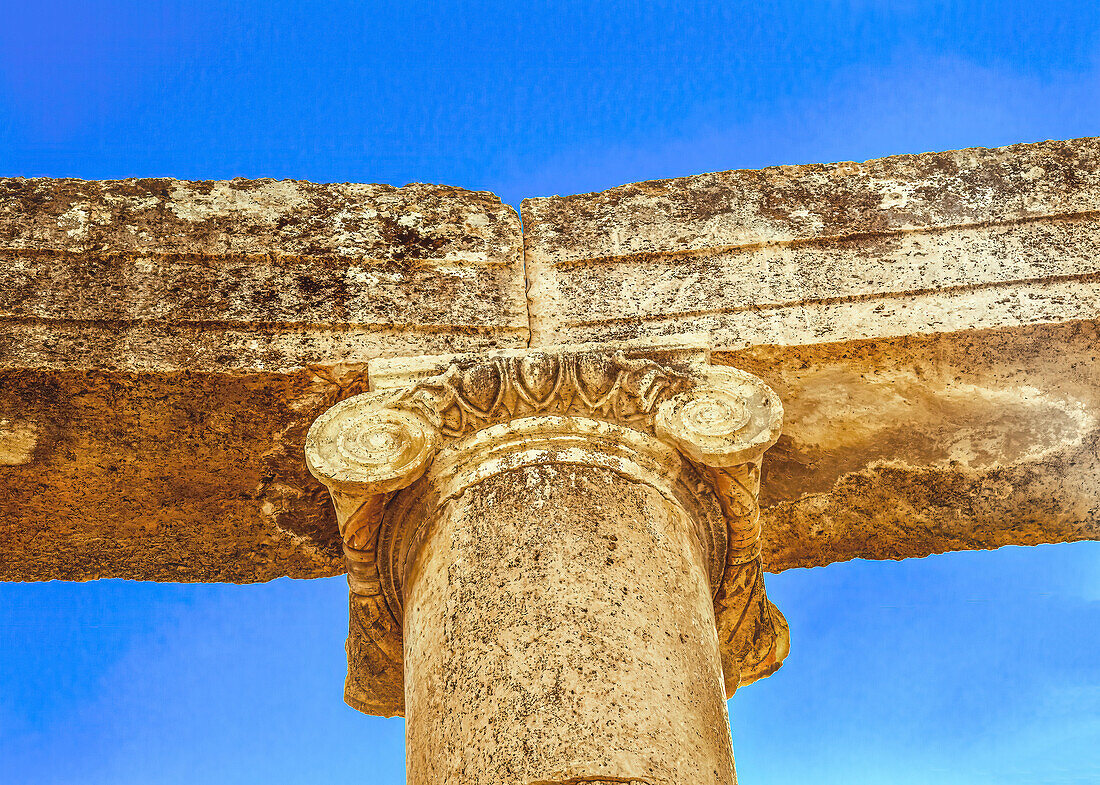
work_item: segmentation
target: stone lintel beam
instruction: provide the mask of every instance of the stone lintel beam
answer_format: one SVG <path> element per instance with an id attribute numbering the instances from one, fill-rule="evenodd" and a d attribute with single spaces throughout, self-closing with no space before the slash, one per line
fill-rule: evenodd
<path id="1" fill-rule="evenodd" d="M 195 581 L 263 581 L 286 575 L 305 578 L 337 574 L 342 568 L 338 534 L 322 487 L 308 476 L 300 456 L 306 430 L 317 415 L 343 397 L 367 389 L 365 362 L 376 356 L 479 350 L 528 344 L 519 216 L 491 194 L 433 185 L 392 186 L 261 180 L 198 182 L 159 179 L 99 181 L 0 178 L 0 551 L 0 580 L 124 578 Z"/>
<path id="2" fill-rule="evenodd" d="M 765 346 L 715 354 L 715 361 L 734 364 L 761 377 L 780 395 L 785 407 L 784 433 L 765 461 L 762 492 L 765 563 L 769 571 L 818 566 L 851 559 L 904 559 L 951 551 L 1100 539 L 1100 321 L 1078 322 L 795 347 Z"/>
<path id="3" fill-rule="evenodd" d="M 788 411 L 784 435 L 770 455 L 763 495 L 766 563 L 771 571 L 856 558 L 903 558 L 953 550 L 1100 538 L 1100 139 L 1093 138 L 892 157 L 878 160 L 723 172 L 626 185 L 600 193 L 529 199 L 522 204 L 533 343 L 596 341 L 701 330 L 711 333 L 716 361 L 750 369 L 778 391 Z"/>
<path id="4" fill-rule="evenodd" d="M 761 458 L 779 435 L 783 408 L 776 394 L 750 373 L 709 364 L 707 350 L 698 342 L 662 346 L 650 342 L 504 351 L 480 356 L 426 357 L 372 362 L 378 389 L 341 401 L 317 420 L 305 441 L 306 464 L 331 491 L 347 559 L 351 603 L 346 700 L 361 711 L 407 716 L 408 777 L 411 783 L 488 783 L 597 781 L 734 782 L 724 702 L 738 686 L 774 672 L 789 649 L 786 623 L 764 593 L 758 503 Z"/>
<path id="5" fill-rule="evenodd" d="M 712 335 L 715 362 L 751 370 L 779 393 L 788 410 L 784 433 L 765 466 L 763 553 L 768 570 L 815 566 L 853 558 L 903 558 L 953 550 L 1100 538 L 1100 372 L 1096 280 L 1099 141 L 1082 139 L 832 164 L 710 174 L 617 188 L 604 193 L 527 201 L 525 240 L 514 213 L 490 195 L 439 186 L 316 185 L 298 182 L 0 180 L 0 557 L 0 580 L 124 578 L 239 582 L 337 574 L 342 568 L 339 533 L 323 487 L 307 475 L 299 454 L 308 424 L 336 401 L 370 388 L 365 365 L 371 357 L 489 350 L 528 344 L 527 270 L 534 345 L 704 330 Z"/>
<path id="6" fill-rule="evenodd" d="M 761 345 L 796 346 L 1063 322 L 1100 317 L 1100 137 L 1068 141 L 890 157 L 878 160 L 722 172 L 625 185 L 600 193 L 526 199 L 523 208 L 532 336 L 535 345 L 707 331 L 716 350 L 734 351 Z"/>

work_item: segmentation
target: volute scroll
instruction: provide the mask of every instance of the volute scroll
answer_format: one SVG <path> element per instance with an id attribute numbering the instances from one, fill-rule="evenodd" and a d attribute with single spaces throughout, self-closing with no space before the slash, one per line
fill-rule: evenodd
<path id="1" fill-rule="evenodd" d="M 668 488 L 693 488 L 699 499 L 686 505 L 703 530 L 700 540 L 713 584 L 715 613 L 727 693 L 778 668 L 790 645 L 786 622 L 765 595 L 760 547 L 759 483 L 762 454 L 779 438 L 783 411 L 779 397 L 761 379 L 738 369 L 711 365 L 704 340 L 681 340 L 668 343 L 590 345 L 502 351 L 487 355 L 382 359 L 369 364 L 372 391 L 340 402 L 316 420 L 306 439 L 307 468 L 330 489 L 340 528 L 352 598 L 352 626 L 348 641 L 349 673 L 345 697 L 352 706 L 378 713 L 401 713 L 402 608 L 399 576 L 424 531 L 408 512 L 451 485 L 533 460 L 600 464 L 601 456 L 625 473 L 672 477 Z M 637 439 L 652 445 L 637 454 L 663 455 L 659 470 L 622 469 L 617 447 L 599 443 L 605 430 L 628 445 Z"/>

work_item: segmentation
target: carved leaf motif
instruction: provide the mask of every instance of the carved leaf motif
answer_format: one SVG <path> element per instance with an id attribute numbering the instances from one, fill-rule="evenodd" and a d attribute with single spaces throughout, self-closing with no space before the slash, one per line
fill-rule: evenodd
<path id="1" fill-rule="evenodd" d="M 549 406 L 559 390 L 562 378 L 561 363 L 557 357 L 542 352 L 515 360 L 513 373 L 516 393 L 535 411 L 539 411 Z"/>
<path id="2" fill-rule="evenodd" d="M 464 410 L 480 418 L 489 419 L 502 402 L 507 378 L 507 374 L 499 362 L 490 362 L 475 365 L 462 369 L 452 376 L 452 384 L 456 384 L 456 401 Z"/>
<path id="3" fill-rule="evenodd" d="M 577 357 L 573 363 L 575 384 L 574 389 L 586 408 L 594 411 L 599 410 L 605 405 L 608 398 L 614 393 L 620 374 L 620 369 L 609 355 L 588 354 Z"/>
<path id="4" fill-rule="evenodd" d="M 766 596 L 761 561 L 757 559 L 738 566 L 733 574 L 726 577 L 724 590 L 716 600 L 717 616 L 720 621 L 719 637 L 724 641 L 723 656 L 728 671 L 733 666 L 739 671 L 742 684 L 764 677 L 777 670 L 787 653 L 789 642 L 786 620 Z"/>
<path id="5" fill-rule="evenodd" d="M 339 481 L 361 483 L 349 492 L 332 491 L 341 527 L 352 605 L 348 644 L 349 670 L 346 697 L 358 709 L 391 713 L 401 707 L 401 626 L 383 592 L 378 555 L 393 546 L 379 540 L 383 513 L 395 490 L 409 486 L 440 446 L 439 435 L 455 440 L 485 427 L 537 414 L 577 415 L 627 425 L 676 446 L 695 475 L 700 492 L 716 494 L 723 516 L 724 575 L 714 599 L 727 683 L 734 688 L 776 670 L 790 646 L 786 622 L 765 595 L 759 544 L 759 457 L 779 433 L 782 409 L 776 395 L 757 378 L 731 368 L 689 365 L 670 367 L 647 358 L 630 357 L 620 351 L 563 353 L 535 352 L 453 364 L 443 372 L 401 389 L 376 391 L 331 439 L 336 459 L 320 468 L 352 472 Z"/>
<path id="6" fill-rule="evenodd" d="M 674 394 L 690 387 L 692 381 L 686 376 L 646 359 L 630 359 L 621 354 L 585 354 L 560 356 L 547 353 L 534 353 L 528 356 L 506 360 L 498 358 L 466 366 L 453 365 L 443 373 L 420 382 L 411 389 L 397 394 L 391 405 L 402 408 L 432 409 L 432 422 L 439 422 L 444 435 L 456 438 L 488 425 L 522 416 L 551 411 L 562 414 L 574 413 L 614 420 L 648 429 L 657 406 Z"/>
<path id="7" fill-rule="evenodd" d="M 731 565 L 742 564 L 759 558 L 760 527 L 758 498 L 759 468 L 754 462 L 729 468 L 708 468 L 712 483 L 728 523 L 729 534 L 727 563 Z"/>
<path id="8" fill-rule="evenodd" d="M 620 369 L 611 355 L 594 355 L 590 354 L 580 356 L 574 359 L 575 377 L 578 391 L 588 408 L 597 408 L 602 405 L 602 400 L 613 391 L 620 374 Z"/>
<path id="9" fill-rule="evenodd" d="M 375 539 L 389 495 L 379 494 L 366 498 L 357 510 L 344 521 L 341 526 L 343 540 L 348 545 L 357 549 L 362 549 Z"/>

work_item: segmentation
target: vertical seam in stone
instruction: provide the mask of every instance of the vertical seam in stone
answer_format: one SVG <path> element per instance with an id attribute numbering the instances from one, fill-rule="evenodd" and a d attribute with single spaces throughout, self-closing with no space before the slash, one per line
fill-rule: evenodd
<path id="1" fill-rule="evenodd" d="M 522 202 L 518 212 L 519 218 L 522 253 L 521 265 L 522 263 L 525 292 L 525 306 L 528 326 L 527 333 L 526 346 L 531 347 L 533 341 L 534 331 L 531 294 L 532 283 L 528 261 L 528 237 L 523 220 Z"/>

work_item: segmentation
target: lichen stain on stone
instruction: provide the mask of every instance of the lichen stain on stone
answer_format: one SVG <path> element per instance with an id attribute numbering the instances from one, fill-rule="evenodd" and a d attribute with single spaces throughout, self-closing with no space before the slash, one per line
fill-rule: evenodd
<path id="1" fill-rule="evenodd" d="M 308 202 L 301 192 L 298 184 L 292 181 L 270 181 L 254 185 L 247 192 L 232 187 L 230 182 L 217 182 L 207 191 L 196 189 L 186 182 L 176 182 L 171 194 L 171 200 L 167 206 L 181 220 L 192 222 L 201 222 L 220 217 L 231 216 L 238 219 L 242 216 L 249 216 L 268 223 L 274 223 L 283 215 L 307 206 Z"/>
<path id="2" fill-rule="evenodd" d="M 38 441 L 39 429 L 34 422 L 22 420 L 0 419 L 0 465 L 13 466 L 31 463 Z"/>

